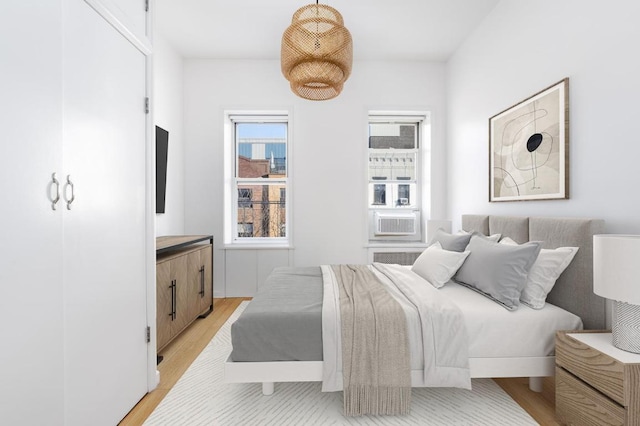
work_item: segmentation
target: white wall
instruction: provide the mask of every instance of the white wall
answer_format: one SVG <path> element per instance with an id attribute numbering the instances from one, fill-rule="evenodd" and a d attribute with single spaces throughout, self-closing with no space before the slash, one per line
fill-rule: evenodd
<path id="1" fill-rule="evenodd" d="M 153 66 L 154 78 L 152 104 L 154 124 L 169 132 L 169 142 L 165 214 L 156 214 L 156 235 L 179 235 L 184 233 L 184 173 L 183 86 L 184 62 L 182 58 L 161 35 L 156 33 L 154 40 Z"/>
<path id="2" fill-rule="evenodd" d="M 223 110 L 228 109 L 285 109 L 292 112 L 290 135 L 294 159 L 291 166 L 293 209 L 293 264 L 299 266 L 332 263 L 366 263 L 366 177 L 365 168 L 367 129 L 367 111 L 375 109 L 398 110 L 423 110 L 432 112 L 432 155 L 435 166 L 431 178 L 438 185 L 433 195 L 431 211 L 433 217 L 444 216 L 446 200 L 444 158 L 444 65 L 439 63 L 414 62 L 386 63 L 377 62 L 355 63 L 352 74 L 340 96 L 333 100 L 321 102 L 303 100 L 292 94 L 276 60 L 185 60 L 185 176 L 185 232 L 190 233 L 213 233 L 216 238 L 214 274 L 215 279 L 214 292 L 216 297 L 224 296 L 224 252 L 222 248 L 223 224 Z"/>
<path id="3" fill-rule="evenodd" d="M 500 2 L 477 30 L 470 36 L 447 64 L 447 112 L 449 184 L 449 214 L 457 222 L 463 213 L 531 215 L 587 216 L 605 219 L 607 232 L 640 233 L 640 197 L 637 187 L 640 182 L 640 133 L 636 127 L 640 117 L 640 57 L 638 53 L 640 4 L 637 0 L 616 0 L 604 3 L 593 0 L 511 0 Z M 499 112 L 565 77 L 570 77 L 570 200 L 488 203 L 488 118 Z"/>

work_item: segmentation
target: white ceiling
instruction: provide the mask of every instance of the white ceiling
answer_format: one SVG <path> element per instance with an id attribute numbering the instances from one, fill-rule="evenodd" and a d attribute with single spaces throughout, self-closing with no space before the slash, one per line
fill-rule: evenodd
<path id="1" fill-rule="evenodd" d="M 331 0 L 319 2 L 336 8 L 343 16 L 345 25 L 352 34 L 355 60 L 418 60 L 445 61 L 490 12 L 499 0 Z M 300 7 L 313 2 L 309 0 L 156 0 L 155 31 L 163 37 L 186 58 L 251 59 L 279 59 L 282 32 L 290 25 L 292 14 Z"/>

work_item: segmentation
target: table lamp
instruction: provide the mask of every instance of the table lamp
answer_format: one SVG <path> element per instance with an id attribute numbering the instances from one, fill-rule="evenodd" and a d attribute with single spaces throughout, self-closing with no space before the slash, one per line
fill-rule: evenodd
<path id="1" fill-rule="evenodd" d="M 613 345 L 618 348 L 629 352 L 640 353 L 640 235 L 601 234 L 603 235 L 594 235 L 593 241 L 594 293 L 605 298 L 613 300 L 614 306 L 612 324 Z"/>

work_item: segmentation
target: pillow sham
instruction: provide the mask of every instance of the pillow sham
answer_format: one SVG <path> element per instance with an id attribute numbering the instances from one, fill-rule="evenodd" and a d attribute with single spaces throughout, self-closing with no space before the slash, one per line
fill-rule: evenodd
<path id="1" fill-rule="evenodd" d="M 526 284 L 520 297 L 520 301 L 534 309 L 542 309 L 545 304 L 547 296 L 552 289 L 556 281 L 562 273 L 568 266 L 575 256 L 579 248 L 577 247 L 561 247 L 554 249 L 541 249 L 541 250 L 528 275 Z M 505 238 L 499 243 L 509 245 L 517 245 L 517 243 L 509 238 Z"/>
<path id="2" fill-rule="evenodd" d="M 474 234 L 485 238 L 491 241 L 497 242 L 501 240 L 500 239 L 502 235 L 498 233 L 487 236 L 478 232 L 471 232 L 460 229 L 458 232 L 459 236 L 461 234 Z"/>
<path id="3" fill-rule="evenodd" d="M 445 285 L 458 270 L 469 254 L 469 251 L 460 252 L 444 250 L 439 242 L 437 242 L 426 248 L 416 260 L 411 268 L 411 270 L 429 282 L 436 288 L 440 288 Z"/>
<path id="4" fill-rule="evenodd" d="M 525 286 L 528 274 L 540 251 L 541 247 L 541 242 L 530 242 L 515 246 L 493 242 L 481 237 L 473 235 L 467 248 L 470 253 L 466 260 L 458 271 L 455 277 L 456 281 L 490 298 L 509 310 L 516 310 L 520 303 L 520 296 Z"/>
<path id="5" fill-rule="evenodd" d="M 460 252 L 464 252 L 471 238 L 472 234 L 452 234 L 448 233 L 441 229 L 438 229 L 435 233 L 434 237 L 430 240 L 429 245 L 430 246 L 437 242 L 441 244 L 442 249 L 450 251 Z"/>

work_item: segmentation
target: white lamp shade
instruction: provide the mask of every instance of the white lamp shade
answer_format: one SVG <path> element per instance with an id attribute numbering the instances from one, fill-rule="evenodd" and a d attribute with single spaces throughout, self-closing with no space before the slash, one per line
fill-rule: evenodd
<path id="1" fill-rule="evenodd" d="M 593 241 L 594 293 L 605 298 L 636 305 L 640 305 L 640 235 L 601 234 L 603 235 L 594 235 Z"/>

